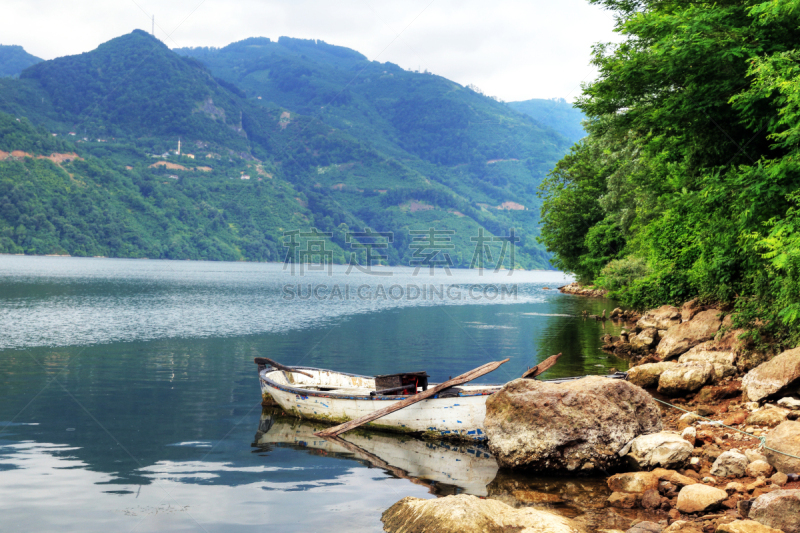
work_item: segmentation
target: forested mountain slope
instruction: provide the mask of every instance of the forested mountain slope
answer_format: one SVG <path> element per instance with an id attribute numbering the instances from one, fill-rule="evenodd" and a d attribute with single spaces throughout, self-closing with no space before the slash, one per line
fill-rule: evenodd
<path id="1" fill-rule="evenodd" d="M 560 99 L 533 99 L 524 101 L 508 102 L 508 106 L 522 113 L 529 115 L 539 122 L 553 129 L 574 143 L 587 135 L 581 123 L 585 117 L 581 111 L 562 98 Z"/>
<path id="2" fill-rule="evenodd" d="M 515 267 L 548 267 L 548 255 L 537 242 L 539 201 L 535 193 L 543 177 L 570 144 L 563 136 L 500 103 L 437 76 L 407 72 L 392 65 L 368 62 L 356 52 L 315 41 L 253 39 L 219 50 L 197 49 L 176 54 L 150 35 L 137 31 L 105 43 L 92 52 L 39 63 L 23 71 L 19 79 L 0 80 L 0 112 L 9 137 L 0 166 L 0 204 L 15 207 L 0 210 L 0 252 L 225 259 L 282 260 L 284 232 L 314 228 L 331 235 L 326 239 L 336 262 L 345 262 L 355 247 L 347 233 L 365 229 L 394 233 L 385 262 L 408 265 L 413 253 L 410 229 L 453 230 L 453 266 L 470 266 L 475 245 L 471 239 L 482 229 L 490 235 L 505 235 L 514 227 L 519 237 Z M 66 142 L 51 161 L 10 153 L 39 145 L 30 155 L 49 155 L 46 143 Z"/>

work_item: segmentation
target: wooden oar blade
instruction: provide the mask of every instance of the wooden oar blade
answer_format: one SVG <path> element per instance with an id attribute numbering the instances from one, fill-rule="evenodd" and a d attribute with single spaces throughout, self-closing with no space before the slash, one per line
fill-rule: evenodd
<path id="1" fill-rule="evenodd" d="M 436 395 L 439 392 L 447 388 L 462 384 L 478 378 L 495 370 L 501 365 L 508 361 L 508 358 L 504 360 L 488 363 L 427 390 L 403 400 L 395 402 L 388 407 L 379 410 L 354 420 L 349 421 L 334 427 L 315 433 L 315 435 L 323 438 L 337 436 L 345 432 L 372 421 Z"/>
<path id="2" fill-rule="evenodd" d="M 532 379 L 553 367 L 562 355 L 562 353 L 559 353 L 548 358 L 544 361 L 523 373 L 522 378 Z"/>

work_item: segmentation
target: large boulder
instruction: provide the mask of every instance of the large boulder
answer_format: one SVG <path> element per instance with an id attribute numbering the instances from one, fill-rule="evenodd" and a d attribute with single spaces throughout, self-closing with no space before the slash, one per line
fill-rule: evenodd
<path id="1" fill-rule="evenodd" d="M 694 448 L 690 443 L 677 434 L 668 432 L 657 433 L 639 436 L 631 442 L 630 450 L 626 457 L 633 467 L 642 470 L 647 470 L 660 467 L 666 469 L 683 468 Z"/>
<path id="2" fill-rule="evenodd" d="M 680 396 L 697 391 L 710 381 L 715 376 L 714 365 L 707 363 L 688 363 L 682 364 L 678 363 L 668 368 L 661 374 L 658 384 L 658 392 L 670 396 Z"/>
<path id="3" fill-rule="evenodd" d="M 712 476 L 723 477 L 743 477 L 746 473 L 746 469 L 750 461 L 745 454 L 730 450 L 719 455 L 713 464 L 710 472 Z"/>
<path id="4" fill-rule="evenodd" d="M 628 370 L 628 381 L 643 388 L 653 388 L 657 387 L 661 374 L 670 367 L 677 364 L 673 362 L 659 362 L 655 363 L 648 363 L 636 366 Z"/>
<path id="5" fill-rule="evenodd" d="M 642 389 L 625 381 L 593 376 L 558 384 L 526 379 L 513 380 L 487 399 L 485 425 L 489 447 L 501 467 L 547 470 L 589 471 L 610 468 L 620 461 L 619 451 L 637 436 L 660 431 L 662 427 L 660 411 L 655 401 Z"/>
<path id="6" fill-rule="evenodd" d="M 694 347 L 679 357 L 678 362 L 682 363 L 697 362 L 735 366 L 738 355 L 733 349 L 725 350 L 715 350 L 714 341 L 707 341 Z"/>
<path id="7" fill-rule="evenodd" d="M 670 305 L 665 305 L 656 309 L 648 311 L 637 321 L 637 326 L 641 329 L 653 328 L 657 330 L 666 330 L 681 323 L 681 314 L 679 309 Z"/>
<path id="8" fill-rule="evenodd" d="M 719 506 L 724 500 L 728 499 L 728 495 L 726 491 L 709 486 L 700 484 L 684 486 L 678 494 L 676 508 L 683 513 L 696 513 L 711 510 Z"/>
<path id="9" fill-rule="evenodd" d="M 665 334 L 656 349 L 656 354 L 664 359 L 674 357 L 683 354 L 693 347 L 712 338 L 719 330 L 723 322 L 718 316 L 720 312 L 714 309 L 698 312 L 691 321 L 682 323 L 669 329 Z"/>
<path id="10" fill-rule="evenodd" d="M 753 502 L 748 517 L 770 527 L 781 530 L 785 533 L 800 533 L 800 490 L 776 490 L 760 496 Z"/>
<path id="11" fill-rule="evenodd" d="M 800 382 L 800 347 L 785 351 L 772 359 L 756 367 L 746 374 L 742 380 L 742 387 L 745 397 L 752 401 L 758 401 L 786 390 Z"/>
<path id="12" fill-rule="evenodd" d="M 384 512 L 381 518 L 385 531 L 392 533 L 421 533 L 435 531 L 439 533 L 475 533 L 509 531 L 524 533 L 581 533 L 582 529 L 569 519 L 552 513 L 527 507 L 516 509 L 502 502 L 492 499 L 483 499 L 470 495 L 464 494 L 431 499 L 423 499 L 407 497 L 397 502 Z"/>
<path id="13" fill-rule="evenodd" d="M 796 421 L 787 421 L 780 424 L 766 436 L 766 446 L 764 452 L 768 462 L 779 472 L 786 474 L 793 473 L 800 473 L 800 459 L 796 458 L 800 456 L 800 422 Z M 785 454 L 792 454 L 794 457 Z"/>

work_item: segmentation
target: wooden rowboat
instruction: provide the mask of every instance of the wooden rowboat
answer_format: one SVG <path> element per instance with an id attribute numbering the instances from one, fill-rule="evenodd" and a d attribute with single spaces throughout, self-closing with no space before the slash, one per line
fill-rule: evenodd
<path id="1" fill-rule="evenodd" d="M 397 402 L 408 399 L 414 395 L 384 394 L 376 389 L 375 377 L 347 373 L 310 367 L 275 367 L 259 363 L 259 376 L 264 405 L 275 403 L 287 413 L 300 418 L 315 420 L 331 424 L 338 424 L 363 417 Z M 502 384 L 492 385 L 462 385 L 445 390 L 431 397 L 382 417 L 364 426 L 368 428 L 437 437 L 479 441 L 485 440 L 484 423 L 486 412 L 486 398 L 501 388 Z M 620 373 L 608 377 L 625 379 L 626 373 Z M 576 377 L 545 381 L 556 382 L 567 381 Z"/>

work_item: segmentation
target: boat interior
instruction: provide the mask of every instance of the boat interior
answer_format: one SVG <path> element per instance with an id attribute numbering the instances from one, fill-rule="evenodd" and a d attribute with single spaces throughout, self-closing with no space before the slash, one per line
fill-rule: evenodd
<path id="1" fill-rule="evenodd" d="M 289 386 L 315 392 L 325 392 L 346 395 L 361 395 L 365 396 L 374 395 L 376 388 L 376 381 L 374 377 L 354 375 L 313 368 L 299 367 L 295 369 L 300 370 L 313 376 L 309 377 L 298 372 L 293 372 L 267 368 L 262 374 L 263 377 L 280 385 Z M 458 392 L 470 392 L 499 389 L 503 385 L 474 385 L 467 384 L 451 388 Z M 387 395 L 403 395 L 391 392 Z M 422 391 L 421 386 L 416 392 Z M 428 386 L 435 386 L 435 383 Z"/>

